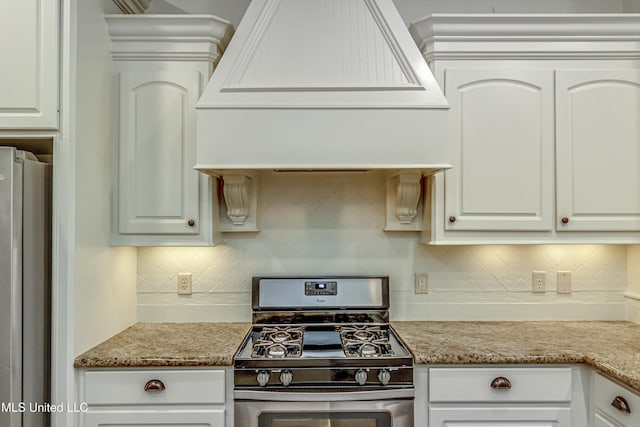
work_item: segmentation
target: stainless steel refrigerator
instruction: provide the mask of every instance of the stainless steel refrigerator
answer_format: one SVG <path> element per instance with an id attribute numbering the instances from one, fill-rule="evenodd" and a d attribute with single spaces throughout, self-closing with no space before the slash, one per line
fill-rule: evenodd
<path id="1" fill-rule="evenodd" d="M 51 201 L 51 166 L 38 161 L 33 154 L 10 147 L 0 147 L 0 405 L 0 427 L 45 427 L 48 423 L 48 414 L 33 406 L 50 400 L 50 353 Z"/>

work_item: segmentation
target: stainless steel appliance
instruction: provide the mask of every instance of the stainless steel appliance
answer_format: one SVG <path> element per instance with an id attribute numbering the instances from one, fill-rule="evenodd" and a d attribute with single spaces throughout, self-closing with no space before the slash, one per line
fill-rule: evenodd
<path id="1" fill-rule="evenodd" d="M 413 403 L 414 395 L 412 357 L 389 324 L 389 284 L 386 276 L 336 276 L 332 277 L 254 277 L 252 287 L 252 327 L 235 356 L 234 369 L 235 427 L 413 427 Z"/>
<path id="2" fill-rule="evenodd" d="M 48 416 L 36 406 L 49 401 L 50 327 L 50 234 L 51 224 L 50 201 L 50 166 L 37 160 L 32 154 L 10 147 L 0 147 L 0 405 L 0 425 L 8 427 L 43 427 L 48 425 Z"/>

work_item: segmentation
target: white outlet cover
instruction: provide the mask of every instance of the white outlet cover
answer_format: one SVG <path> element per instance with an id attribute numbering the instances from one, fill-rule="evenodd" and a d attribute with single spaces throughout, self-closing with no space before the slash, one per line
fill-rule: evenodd
<path id="1" fill-rule="evenodd" d="M 177 291 L 178 295 L 192 295 L 192 273 L 178 273 L 177 282 Z"/>

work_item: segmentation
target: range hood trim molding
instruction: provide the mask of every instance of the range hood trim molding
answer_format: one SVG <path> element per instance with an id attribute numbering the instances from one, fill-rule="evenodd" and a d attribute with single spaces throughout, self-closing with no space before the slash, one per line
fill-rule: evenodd
<path id="1" fill-rule="evenodd" d="M 215 177 L 220 177 L 231 173 L 235 174 L 250 173 L 260 171 L 283 173 L 289 172 L 310 173 L 368 172 L 374 173 L 379 172 L 387 174 L 397 174 L 403 171 L 409 171 L 413 173 L 421 173 L 424 175 L 429 175 L 437 171 L 446 170 L 453 166 L 449 164 L 399 165 L 379 164 L 375 165 L 365 164 L 339 164 L 323 167 L 311 164 L 281 165 L 251 164 L 253 165 L 240 164 L 234 165 L 201 165 L 197 164 L 193 168 L 199 171 Z"/>

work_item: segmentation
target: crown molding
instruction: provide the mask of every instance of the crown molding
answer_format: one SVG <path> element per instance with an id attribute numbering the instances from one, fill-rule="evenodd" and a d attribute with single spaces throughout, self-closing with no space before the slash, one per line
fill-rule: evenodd
<path id="1" fill-rule="evenodd" d="M 427 61 L 439 59 L 481 59 L 485 58 L 508 59 L 604 58 L 613 59 L 640 59 L 640 14 L 627 13 L 623 14 L 433 14 L 410 24 L 410 32 Z"/>
<path id="2" fill-rule="evenodd" d="M 195 61 L 204 60 L 216 63 L 224 52 L 234 32 L 232 24 L 228 21 L 212 15 L 151 15 L 147 14 L 133 15 L 104 15 L 108 26 L 112 44 L 112 56 L 114 60 L 160 60 Z"/>

